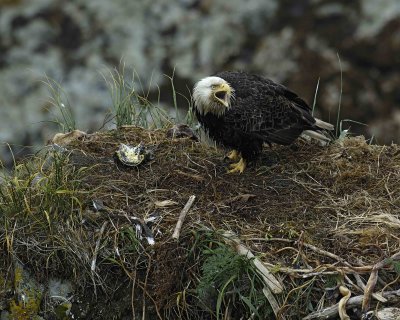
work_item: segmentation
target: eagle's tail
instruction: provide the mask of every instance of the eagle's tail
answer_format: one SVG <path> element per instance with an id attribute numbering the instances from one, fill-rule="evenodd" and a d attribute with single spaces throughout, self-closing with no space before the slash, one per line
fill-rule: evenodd
<path id="1" fill-rule="evenodd" d="M 331 124 L 323 121 L 319 119 L 315 118 L 316 122 L 315 121 L 315 126 L 321 129 L 332 131 L 330 130 L 334 130 L 334 125 Z"/>
<path id="2" fill-rule="evenodd" d="M 330 142 L 332 140 L 321 132 L 320 132 L 312 130 L 306 130 L 302 133 L 309 137 L 313 138 L 321 142 L 326 143 Z M 319 119 L 315 118 L 316 122 L 315 121 L 315 126 L 317 130 L 319 129 L 324 130 L 328 130 L 330 131 L 334 129 L 334 126 L 331 124 L 323 121 Z"/>
<path id="3" fill-rule="evenodd" d="M 321 133 L 314 131 L 310 130 L 306 130 L 301 133 L 311 138 L 313 138 L 321 142 L 327 143 L 331 141 L 331 139 L 330 138 L 326 136 Z"/>

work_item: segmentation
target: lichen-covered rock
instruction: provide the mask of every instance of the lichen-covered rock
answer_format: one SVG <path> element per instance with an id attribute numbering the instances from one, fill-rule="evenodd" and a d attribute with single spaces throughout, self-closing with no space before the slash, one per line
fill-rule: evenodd
<path id="1" fill-rule="evenodd" d="M 24 269 L 22 265 L 15 261 L 14 274 L 14 285 L 15 297 L 10 301 L 9 306 L 9 319 L 18 320 L 26 320 L 30 319 L 35 320 L 39 320 L 43 318 L 38 315 L 43 295 L 44 287 L 40 284 L 32 277 L 30 275 L 28 271 Z"/>
<path id="2" fill-rule="evenodd" d="M 13 285 L 11 279 L 7 276 L 5 272 L 1 271 L 0 272 L 0 319 L 2 320 L 5 315 L 3 317 L 3 311 L 4 311 L 4 315 L 6 312 L 5 311 L 8 307 L 7 298 L 12 295 L 13 289 Z"/>
<path id="3" fill-rule="evenodd" d="M 385 308 L 378 311 L 377 310 L 376 316 L 378 320 L 399 320 L 400 318 L 400 308 L 396 308 L 392 307 L 393 308 Z"/>
<path id="4" fill-rule="evenodd" d="M 54 278 L 50 278 L 48 285 L 47 296 L 48 296 L 46 309 L 52 310 L 58 320 L 62 320 L 75 319 L 71 314 L 72 301 L 72 295 L 74 291 L 74 287 L 70 281 Z"/>

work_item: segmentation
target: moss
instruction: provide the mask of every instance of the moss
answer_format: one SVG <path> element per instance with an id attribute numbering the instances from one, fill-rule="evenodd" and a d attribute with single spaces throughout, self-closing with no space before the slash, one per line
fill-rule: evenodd
<path id="1" fill-rule="evenodd" d="M 24 301 L 19 301 L 17 302 L 14 300 L 11 301 L 9 309 L 10 311 L 10 319 L 17 320 L 22 320 L 39 319 L 41 318 L 37 315 L 40 307 L 41 297 L 41 293 L 39 296 L 36 292 L 31 292 L 26 295 Z"/>
<path id="2" fill-rule="evenodd" d="M 56 306 L 54 311 L 56 315 L 56 319 L 63 320 L 67 320 L 71 318 L 67 315 L 69 315 L 72 305 L 71 303 L 68 302 L 62 303 L 57 306 Z"/>
<path id="3" fill-rule="evenodd" d="M 0 296 L 1 298 L 1 293 L 4 292 L 8 291 L 12 289 L 12 283 L 8 277 L 2 272 L 0 272 Z"/>
<path id="4" fill-rule="evenodd" d="M 14 286 L 15 288 L 19 287 L 22 281 L 23 277 L 23 269 L 19 266 L 18 265 L 15 267 L 14 276 Z"/>
<path id="5" fill-rule="evenodd" d="M 11 280 L 5 273 L 1 272 L 0 273 L 0 311 L 6 309 L 7 305 L 7 296 L 12 294 L 13 289 L 13 284 Z"/>
<path id="6" fill-rule="evenodd" d="M 38 315 L 42 298 L 42 293 L 39 286 L 34 283 L 34 280 L 29 278 L 27 273 L 23 270 L 22 265 L 16 264 L 14 271 L 14 287 L 17 295 L 10 303 L 9 307 L 10 315 L 10 319 L 16 320 L 35 319 L 41 319 Z"/>

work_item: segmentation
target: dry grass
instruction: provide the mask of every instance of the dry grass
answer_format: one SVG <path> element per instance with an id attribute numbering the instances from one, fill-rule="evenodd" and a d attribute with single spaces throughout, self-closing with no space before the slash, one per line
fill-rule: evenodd
<path id="1" fill-rule="evenodd" d="M 80 183 L 71 185 L 65 180 L 56 195 L 66 195 L 67 202 L 57 209 L 52 208 L 47 215 L 40 211 L 44 191 L 27 183 L 18 198 L 27 205 L 1 213 L 0 240 L 5 268 L 16 258 L 30 267 L 43 279 L 51 273 L 75 279 L 83 292 L 92 290 L 112 301 L 123 289 L 133 300 L 123 307 L 134 315 L 152 315 L 164 318 L 210 319 L 216 317 L 227 319 L 265 317 L 265 302 L 254 291 L 261 292 L 260 279 L 251 276 L 253 268 L 243 264 L 247 277 L 236 276 L 232 284 L 224 282 L 229 290 L 217 289 L 216 301 L 199 301 L 198 287 L 206 275 L 202 267 L 213 253 L 218 254 L 224 247 L 223 232 L 231 231 L 238 235 L 243 244 L 259 257 L 283 284 L 284 292 L 275 296 L 280 306 L 278 317 L 301 318 L 335 304 L 340 300 L 339 286 L 346 286 L 353 295 L 369 297 L 373 291 L 382 296 L 386 292 L 398 290 L 400 237 L 400 148 L 396 146 L 370 146 L 361 138 L 346 138 L 327 147 L 322 147 L 300 140 L 295 146 L 266 148 L 262 159 L 248 168 L 243 175 L 227 175 L 222 152 L 190 139 L 168 139 L 165 130 L 150 131 L 132 127 L 123 127 L 119 130 L 88 135 L 68 145 L 69 163 L 62 166 Z M 134 169 L 115 165 L 113 155 L 121 142 L 136 145 L 141 142 L 155 149 L 153 160 Z M 171 238 L 181 211 L 191 195 L 197 197 L 184 222 L 179 242 Z M 152 247 L 136 233 L 136 225 L 152 217 L 156 220 L 149 226 L 156 239 Z M 12 188 L 4 184 L 0 206 L 4 209 L 11 208 L 12 200 L 5 202 Z M 358 318 L 357 312 L 373 310 L 378 301 L 373 297 L 368 306 L 359 306 L 350 316 Z M 29 181 L 39 171 L 37 166 L 25 172 L 17 181 Z M 253 299 L 250 307 L 240 294 L 245 292 Z M 102 204 L 95 210 L 92 201 Z M 377 272 L 375 283 L 369 278 Z M 104 309 L 110 309 L 110 304 L 105 304 Z"/>

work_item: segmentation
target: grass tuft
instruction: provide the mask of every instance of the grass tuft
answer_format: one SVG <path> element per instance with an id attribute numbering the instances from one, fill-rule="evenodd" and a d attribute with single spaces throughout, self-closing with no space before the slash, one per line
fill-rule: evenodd
<path id="1" fill-rule="evenodd" d="M 52 226 L 62 220 L 66 220 L 74 215 L 76 211 L 80 209 L 81 205 L 80 194 L 80 188 L 82 173 L 85 169 L 76 169 L 72 166 L 68 165 L 68 154 L 53 151 L 49 151 L 44 160 L 39 158 L 32 159 L 16 166 L 12 175 L 3 177 L 5 182 L 0 188 L 0 209 L 3 213 L 6 219 L 20 218 L 35 222 L 30 227 L 35 228 L 37 223 L 40 227 L 48 226 L 51 231 Z"/>
<path id="2" fill-rule="evenodd" d="M 59 83 L 55 80 L 45 76 L 45 80 L 41 82 L 47 85 L 50 95 L 50 103 L 58 110 L 58 114 L 56 114 L 54 119 L 50 122 L 56 123 L 60 128 L 61 132 L 69 132 L 74 130 L 77 128 L 74 113 L 68 98 L 68 96 Z"/>
<path id="3" fill-rule="evenodd" d="M 3 182 L 0 186 L 0 243 L 6 245 L 7 251 L 20 258 L 24 264 L 33 261 L 35 265 L 46 265 L 48 270 L 59 271 L 67 269 L 66 274 L 77 267 L 78 260 L 83 256 L 82 252 L 85 248 L 77 248 L 72 238 L 76 236 L 76 230 L 81 224 L 84 199 L 89 194 L 82 189 L 82 179 L 86 172 L 86 168 L 77 168 L 69 163 L 69 154 L 47 149 L 44 154 L 33 157 L 16 166 L 11 174 L 3 176 Z M 61 257 L 68 259 L 74 267 L 70 268 Z M 83 273 L 85 268 L 79 267 Z"/>
<path id="4" fill-rule="evenodd" d="M 217 232 L 205 231 L 201 230 L 197 231 L 201 240 L 197 242 L 200 252 L 200 260 L 202 260 L 201 273 L 196 290 L 196 293 L 201 305 L 205 310 L 209 310 L 216 319 L 221 319 L 229 313 L 240 315 L 241 318 L 264 319 L 268 315 L 272 315 L 272 311 L 266 298 L 262 292 L 264 284 L 262 279 L 249 259 L 236 253 L 227 245 L 221 242 L 221 236 Z"/>
<path id="5" fill-rule="evenodd" d="M 312 108 L 312 115 L 314 115 L 314 113 L 316 105 L 317 97 L 319 88 L 320 78 L 318 78 L 318 79 L 315 92 L 314 97 Z"/>
<path id="6" fill-rule="evenodd" d="M 337 53 L 338 61 L 339 61 L 340 73 L 340 93 L 339 98 L 337 115 L 336 126 L 336 132 L 335 134 L 337 138 L 340 136 L 342 136 L 342 132 L 338 133 L 339 127 L 340 117 L 341 109 L 341 105 L 343 89 L 343 71 L 341 61 L 339 54 L 340 53 Z M 347 132 L 346 133 L 347 135 Z"/>
<path id="7" fill-rule="evenodd" d="M 112 101 L 115 123 L 118 129 L 124 126 L 137 126 L 147 128 L 163 128 L 173 123 L 167 112 L 160 107 L 158 102 L 157 104 L 155 104 L 149 100 L 149 94 L 151 83 L 149 85 L 149 89 L 145 92 L 141 83 L 140 79 L 135 71 L 132 71 L 130 78 L 127 74 L 124 63 L 122 64 L 119 70 L 110 71 L 108 76 L 102 75 L 108 85 Z M 139 84 L 140 90 L 135 89 L 135 84 Z M 159 102 L 159 95 L 157 101 Z"/>

